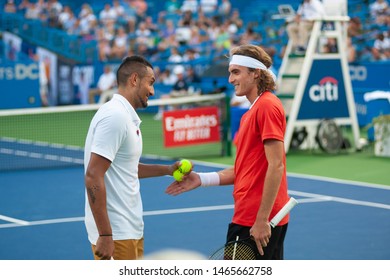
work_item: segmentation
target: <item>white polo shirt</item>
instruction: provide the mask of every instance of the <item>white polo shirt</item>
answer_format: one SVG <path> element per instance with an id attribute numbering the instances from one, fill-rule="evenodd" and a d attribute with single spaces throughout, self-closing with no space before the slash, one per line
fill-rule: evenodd
<path id="1" fill-rule="evenodd" d="M 143 210 L 140 192 L 140 185 L 138 177 L 138 165 L 142 151 L 142 137 L 140 129 L 140 125 L 141 121 L 133 107 L 130 104 L 122 95 L 114 94 L 112 100 L 101 106 L 93 118 L 90 125 L 85 144 L 84 161 L 84 166 L 86 171 L 89 162 L 91 153 L 95 153 L 104 157 L 112 162 L 104 177 L 105 181 L 107 200 L 107 209 L 112 229 L 114 240 L 135 239 L 139 239 L 143 237 L 144 224 L 143 221 Z M 88 240 L 95 245 L 98 238 L 98 231 L 90 207 L 87 195 L 86 193 L 85 206 L 85 223 L 88 234 Z"/>

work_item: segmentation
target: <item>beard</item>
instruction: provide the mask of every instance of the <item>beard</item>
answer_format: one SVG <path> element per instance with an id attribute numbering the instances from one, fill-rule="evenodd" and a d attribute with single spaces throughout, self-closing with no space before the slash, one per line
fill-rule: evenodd
<path id="1" fill-rule="evenodd" d="M 146 101 L 141 97 L 143 96 L 138 96 L 139 102 L 140 103 L 142 108 L 146 108 L 148 105 L 147 101 Z"/>

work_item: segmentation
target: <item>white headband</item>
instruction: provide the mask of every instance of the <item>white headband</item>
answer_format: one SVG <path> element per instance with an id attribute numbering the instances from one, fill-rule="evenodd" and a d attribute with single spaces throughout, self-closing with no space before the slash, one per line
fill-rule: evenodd
<path id="1" fill-rule="evenodd" d="M 276 75 L 269 69 L 260 61 L 251 57 L 240 55 L 233 55 L 230 61 L 229 65 L 233 65 L 231 64 L 243 66 L 251 68 L 258 69 L 266 70 L 270 73 L 274 80 L 275 82 L 276 80 Z"/>

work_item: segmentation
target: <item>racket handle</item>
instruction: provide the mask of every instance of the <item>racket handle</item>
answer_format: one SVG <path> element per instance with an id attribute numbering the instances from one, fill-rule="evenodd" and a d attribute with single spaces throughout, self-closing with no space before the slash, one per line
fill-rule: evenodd
<path id="1" fill-rule="evenodd" d="M 291 210 L 294 206 L 298 204 L 298 203 L 299 202 L 292 197 L 289 200 L 283 207 L 273 218 L 270 222 L 270 225 L 274 228 Z"/>

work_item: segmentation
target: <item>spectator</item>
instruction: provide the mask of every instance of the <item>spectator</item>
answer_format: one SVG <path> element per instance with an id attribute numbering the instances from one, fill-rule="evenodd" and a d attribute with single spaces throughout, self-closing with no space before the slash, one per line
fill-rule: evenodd
<path id="1" fill-rule="evenodd" d="M 222 0 L 222 1 L 218 8 L 218 15 L 222 17 L 226 21 L 231 12 L 231 4 L 230 0 Z"/>
<path id="2" fill-rule="evenodd" d="M 68 25 L 65 27 L 64 28 L 68 34 L 73 35 L 79 35 L 81 34 L 80 19 L 79 19 L 76 17 L 75 17 L 72 24 L 68 26 Z M 66 22 L 69 23 L 71 22 Z"/>
<path id="3" fill-rule="evenodd" d="M 185 50 L 185 54 L 183 56 L 183 61 L 186 62 L 190 62 L 195 60 L 199 58 L 200 57 L 198 52 L 197 52 L 193 49 L 191 48 L 189 48 Z"/>
<path id="4" fill-rule="evenodd" d="M 18 6 L 17 7 L 17 11 L 22 14 L 25 15 L 26 11 L 30 4 L 29 0 L 22 0 Z"/>
<path id="5" fill-rule="evenodd" d="M 48 19 L 48 23 L 50 27 L 57 28 L 61 28 L 61 26 L 59 22 L 59 16 L 63 9 L 63 6 L 59 1 L 55 0 L 48 0 L 47 5 Z"/>
<path id="6" fill-rule="evenodd" d="M 185 73 L 184 67 L 180 66 L 175 68 L 174 71 L 177 77 L 177 80 L 175 84 L 173 85 L 171 94 L 169 95 L 172 97 L 176 97 L 185 96 L 187 93 L 189 86 L 189 85 L 186 80 L 184 75 Z"/>
<path id="7" fill-rule="evenodd" d="M 177 0 L 167 0 L 169 1 L 165 1 L 165 12 L 168 14 L 174 14 L 178 12 L 180 8 L 180 5 Z"/>
<path id="8" fill-rule="evenodd" d="M 145 17 L 145 21 L 144 19 L 146 29 L 150 30 L 153 34 L 153 32 L 157 32 L 159 29 L 159 27 L 153 22 L 153 18 L 150 16 Z"/>
<path id="9" fill-rule="evenodd" d="M 260 42 L 262 39 L 261 35 L 258 33 L 256 33 L 252 26 L 248 26 L 243 34 L 241 35 L 240 40 L 240 44 L 250 44 L 256 42 Z"/>
<path id="10" fill-rule="evenodd" d="M 163 84 L 169 86 L 169 85 L 173 86 L 177 80 L 177 76 L 170 70 L 172 69 L 166 68 L 161 74 L 161 79 Z"/>
<path id="11" fill-rule="evenodd" d="M 160 42 L 158 42 L 157 47 L 157 52 L 153 54 L 152 61 L 162 60 L 166 61 L 169 56 L 170 50 L 170 49 L 174 47 L 178 47 L 178 43 L 176 42 L 174 34 L 169 37 L 163 38 L 162 37 Z"/>
<path id="12" fill-rule="evenodd" d="M 191 21 L 187 20 L 183 21 L 180 21 L 179 23 L 179 27 L 176 28 L 175 37 L 176 37 L 176 41 L 181 45 L 187 45 L 191 39 Z"/>
<path id="13" fill-rule="evenodd" d="M 89 91 L 89 103 L 95 103 L 95 97 L 96 95 L 100 95 L 104 92 L 114 88 L 116 85 L 116 77 L 112 70 L 110 66 L 106 65 L 104 68 L 104 73 L 100 76 L 97 84 L 97 88 L 94 88 Z"/>
<path id="14" fill-rule="evenodd" d="M 193 25 L 195 26 L 191 26 L 191 37 L 189 41 L 188 40 L 188 45 L 190 46 L 194 46 L 198 45 L 203 42 L 203 39 L 201 35 L 200 34 L 200 30 L 197 26 Z"/>
<path id="15" fill-rule="evenodd" d="M 349 37 L 354 38 L 359 38 L 362 36 L 363 32 L 363 26 L 359 17 L 352 17 L 349 22 L 348 24 L 347 33 Z"/>
<path id="16" fill-rule="evenodd" d="M 145 19 L 148 8 L 148 5 L 146 1 L 144 0 L 131 0 L 130 3 L 131 7 L 135 10 L 137 19 L 138 22 Z"/>
<path id="17" fill-rule="evenodd" d="M 193 67 L 187 67 L 186 70 L 185 80 L 186 82 L 189 86 L 193 86 L 194 88 L 200 84 L 201 83 L 201 79 L 199 75 L 197 74 L 196 73 Z"/>
<path id="18" fill-rule="evenodd" d="M 198 0 L 184 0 L 180 8 L 180 9 L 183 13 L 186 12 L 196 13 L 198 10 Z"/>
<path id="19" fill-rule="evenodd" d="M 356 48 L 352 41 L 353 40 L 349 37 L 347 37 L 347 49 L 346 47 L 347 53 L 347 59 L 349 63 L 355 62 L 356 60 L 356 56 L 357 56 L 356 52 Z"/>
<path id="20" fill-rule="evenodd" d="M 72 12 L 70 6 L 64 6 L 63 10 L 59 13 L 58 18 L 59 25 L 62 29 L 66 30 L 65 27 L 66 23 L 71 19 Z"/>
<path id="21" fill-rule="evenodd" d="M 40 94 L 41 102 L 43 107 L 47 107 L 49 105 L 48 101 L 49 89 L 49 82 L 50 76 L 49 78 L 48 73 L 46 65 L 44 59 L 40 59 L 38 60 L 39 70 L 39 76 Z M 38 56 L 35 57 L 38 58 Z"/>
<path id="22" fill-rule="evenodd" d="M 389 5 L 387 1 L 388 0 L 376 0 L 376 1 L 371 4 L 370 3 L 369 9 L 371 17 L 372 18 L 374 22 L 381 22 L 381 18 L 389 13 Z"/>
<path id="23" fill-rule="evenodd" d="M 119 1 L 120 0 L 113 0 L 112 10 L 114 11 L 117 19 L 123 19 L 125 16 L 125 10 L 124 8 Z"/>
<path id="24" fill-rule="evenodd" d="M 130 0 L 125 0 L 125 2 L 123 6 L 124 10 L 124 20 L 126 21 L 127 27 L 127 31 L 131 33 L 135 32 L 137 17 L 135 7 L 133 7 Z"/>
<path id="25" fill-rule="evenodd" d="M 220 26 L 218 33 L 215 39 L 215 46 L 219 53 L 224 54 L 228 54 L 228 51 L 231 47 L 232 43 L 230 33 L 228 32 L 228 28 L 227 21 Z"/>
<path id="26" fill-rule="evenodd" d="M 115 22 L 117 19 L 117 14 L 115 10 L 113 9 L 109 3 L 106 3 L 104 6 L 103 10 L 100 11 L 99 16 L 99 22 L 104 25 L 109 22 Z"/>
<path id="27" fill-rule="evenodd" d="M 207 16 L 211 16 L 215 14 L 216 13 L 218 4 L 218 0 L 200 0 L 200 7 L 203 13 Z"/>
<path id="28" fill-rule="evenodd" d="M 95 15 L 94 14 L 92 9 L 88 4 L 84 4 L 79 16 L 80 20 L 79 26 L 80 30 L 80 35 L 85 36 L 89 36 L 94 33 L 93 32 L 94 30 L 97 26 L 98 21 Z"/>
<path id="29" fill-rule="evenodd" d="M 61 22 L 61 16 L 60 18 L 60 22 L 62 26 L 62 29 L 66 31 L 69 34 L 74 34 L 72 33 L 71 33 L 74 29 L 75 28 L 78 21 L 78 20 L 75 15 L 73 11 L 70 8 L 69 13 L 67 20 L 65 20 Z"/>
<path id="30" fill-rule="evenodd" d="M 168 19 L 168 20 L 165 21 L 165 25 L 160 29 L 159 36 L 163 39 L 167 38 L 173 35 L 175 35 L 176 29 L 173 21 Z"/>
<path id="31" fill-rule="evenodd" d="M 234 93 L 233 93 L 230 101 L 230 105 L 231 107 L 235 107 L 240 108 L 247 109 L 249 108 L 251 104 L 249 100 L 245 97 L 247 96 L 238 96 Z"/>
<path id="32" fill-rule="evenodd" d="M 330 37 L 328 38 L 327 39 L 325 45 L 324 44 L 323 49 L 324 53 L 337 53 L 338 51 L 337 42 L 336 38 Z"/>
<path id="33" fill-rule="evenodd" d="M 382 33 L 380 33 L 379 35 L 378 33 L 376 40 L 374 41 L 374 45 L 372 48 L 372 55 L 374 60 L 377 61 L 384 61 L 390 59 L 390 39 L 387 37 Z"/>
<path id="34" fill-rule="evenodd" d="M 174 68 L 174 73 L 176 74 L 177 78 L 177 79 L 172 88 L 172 91 L 167 95 L 163 95 L 162 94 L 161 99 L 167 99 L 171 98 L 182 97 L 188 95 L 188 92 L 189 86 L 184 76 L 185 70 L 183 66 L 176 66 L 178 67 Z M 164 110 L 164 106 L 159 106 L 159 108 L 158 113 L 154 116 L 154 120 L 161 120 Z"/>
<path id="35" fill-rule="evenodd" d="M 234 9 L 230 18 L 231 23 L 235 25 L 239 31 L 244 25 L 244 23 L 240 15 L 240 13 L 238 9 Z"/>
<path id="36" fill-rule="evenodd" d="M 47 11 L 48 9 L 49 13 L 53 13 L 54 16 L 58 16 L 62 10 L 63 9 L 63 5 L 57 0 L 48 0 L 47 5 Z"/>
<path id="37" fill-rule="evenodd" d="M 233 92 L 231 96 L 230 103 L 231 129 L 231 134 L 233 141 L 235 141 L 235 137 L 239 128 L 241 119 L 243 114 L 248 111 L 251 105 L 250 101 L 248 100 L 246 96 L 239 96 L 234 93 L 236 92 Z"/>
<path id="38" fill-rule="evenodd" d="M 89 102 L 89 98 L 90 82 L 86 75 L 86 73 L 82 71 L 80 71 L 79 82 L 78 80 L 77 87 L 77 94 L 80 101 L 80 104 L 88 104 Z"/>
<path id="39" fill-rule="evenodd" d="M 220 32 L 220 23 L 218 19 L 219 18 L 213 18 L 210 25 L 208 26 L 207 31 L 208 37 L 213 41 L 215 41 L 217 37 Z"/>
<path id="40" fill-rule="evenodd" d="M 30 3 L 27 8 L 25 14 L 25 18 L 28 19 L 38 19 L 40 18 L 40 14 L 44 14 L 44 7 L 39 5 L 39 1 L 38 3 Z"/>
<path id="41" fill-rule="evenodd" d="M 123 27 L 119 27 L 117 30 L 117 33 L 113 41 L 113 44 L 111 50 L 111 58 L 116 59 L 122 59 L 125 55 L 128 50 L 128 38 Z"/>
<path id="42" fill-rule="evenodd" d="M 143 43 L 139 44 L 136 44 L 134 50 L 133 54 L 138 54 L 144 57 L 150 57 L 152 55 L 152 51 L 149 49 L 147 44 Z M 131 51 L 133 50 L 128 50 Z"/>
<path id="43" fill-rule="evenodd" d="M 16 13 L 17 9 L 17 7 L 14 2 L 14 0 L 7 0 L 6 4 L 4 6 L 4 12 L 7 13 Z"/>
<path id="44" fill-rule="evenodd" d="M 97 34 L 98 52 L 98 56 L 100 61 L 107 61 L 107 60 L 111 55 L 111 46 L 110 41 L 112 41 L 108 38 L 112 38 L 111 34 L 106 32 L 104 28 L 98 28 L 97 30 Z"/>
<path id="45" fill-rule="evenodd" d="M 183 58 L 182 56 L 176 47 L 172 47 L 170 50 L 171 52 L 170 56 L 168 58 L 168 62 L 175 63 L 179 63 L 183 62 Z"/>
<path id="46" fill-rule="evenodd" d="M 152 33 L 151 32 L 147 27 L 145 22 L 143 21 L 142 20 L 139 24 L 137 29 L 135 33 L 136 37 L 136 43 L 139 44 L 145 44 L 148 46 L 150 46 L 151 37 Z"/>
<path id="47" fill-rule="evenodd" d="M 318 0 L 304 0 L 302 4 L 298 8 L 297 14 L 294 20 L 288 24 L 287 29 L 288 37 L 292 40 L 293 52 L 300 54 L 305 53 L 306 49 L 307 42 L 314 24 L 314 19 L 325 15 L 325 11 L 322 3 Z"/>

